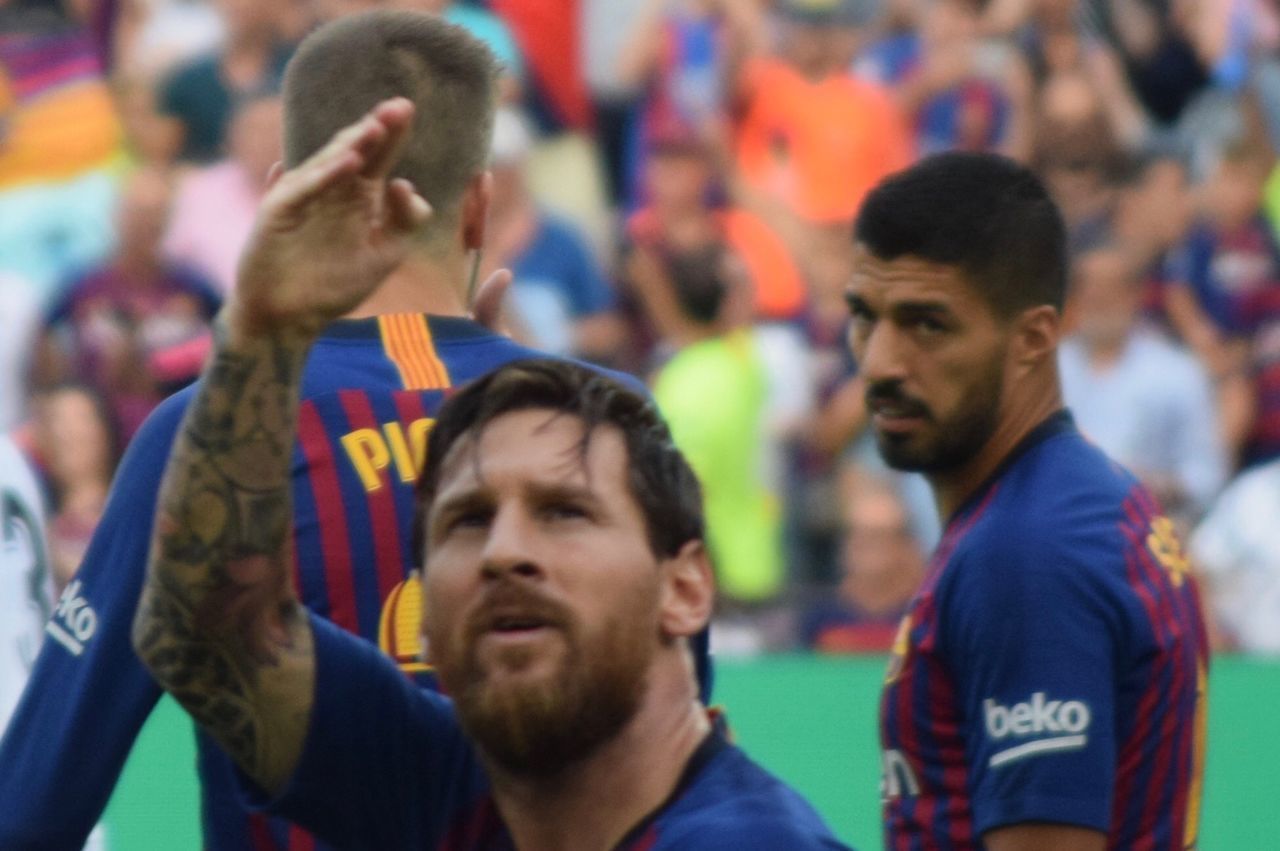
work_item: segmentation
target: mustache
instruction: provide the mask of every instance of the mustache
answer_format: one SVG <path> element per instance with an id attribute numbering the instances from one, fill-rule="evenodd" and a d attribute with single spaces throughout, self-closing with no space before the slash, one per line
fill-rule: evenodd
<path id="1" fill-rule="evenodd" d="M 469 642 L 509 621 L 515 621 L 565 629 L 573 623 L 573 615 L 566 605 L 553 599 L 533 586 L 517 579 L 504 578 L 492 587 L 468 617 L 464 631 Z"/>
<path id="2" fill-rule="evenodd" d="M 901 381 L 897 380 L 884 380 L 869 384 L 864 394 L 865 403 L 868 410 L 874 411 L 883 406 L 891 405 L 904 410 L 907 415 L 931 418 L 932 414 L 928 406 L 922 401 L 906 393 L 903 389 Z"/>

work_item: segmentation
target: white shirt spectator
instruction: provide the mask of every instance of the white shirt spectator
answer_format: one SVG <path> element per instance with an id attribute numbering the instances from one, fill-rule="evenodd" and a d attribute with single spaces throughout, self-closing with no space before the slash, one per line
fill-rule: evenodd
<path id="1" fill-rule="evenodd" d="M 42 500 L 36 480 L 21 453 L 9 438 L 0 434 L 0 732 L 5 727 L 17 703 L 40 645 L 45 621 L 52 609 L 52 577 L 45 540 Z"/>
<path id="2" fill-rule="evenodd" d="M 31 354 L 43 312 L 42 293 L 24 278 L 6 273 L 0 272 L 0 432 L 7 431 L 19 423 L 25 415 L 25 391 L 27 384 L 27 375 L 31 367 Z"/>
<path id="3" fill-rule="evenodd" d="M 1280 519 L 1280 461 L 1274 461 L 1261 467 L 1245 472 L 1224 491 L 1190 538 L 1190 550 L 1193 561 L 1205 580 L 1207 596 L 1218 626 L 1234 646 L 1248 652 L 1280 654 L 1280 536 L 1277 532 L 1277 523 Z"/>
<path id="4" fill-rule="evenodd" d="M 1100 371 L 1090 363 L 1087 351 L 1078 339 L 1068 339 L 1058 349 L 1064 397 L 1081 431 L 1108 454 L 1150 484 L 1173 484 L 1189 501 L 1192 514 L 1205 510 L 1226 479 L 1227 459 L 1220 432 L 1210 377 L 1193 355 L 1145 328 L 1133 331 L 1118 359 Z"/>

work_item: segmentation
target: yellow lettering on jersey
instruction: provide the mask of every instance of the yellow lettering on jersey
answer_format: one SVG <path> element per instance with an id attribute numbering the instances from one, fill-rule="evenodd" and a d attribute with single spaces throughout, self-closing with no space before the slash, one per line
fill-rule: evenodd
<path id="1" fill-rule="evenodd" d="M 390 453 L 381 433 L 375 429 L 363 428 L 344 435 L 341 439 L 341 443 L 346 451 L 366 491 L 372 492 L 381 487 L 382 483 L 379 472 L 387 467 L 390 462 Z"/>
<path id="2" fill-rule="evenodd" d="M 1170 580 L 1175 587 L 1181 587 L 1191 569 L 1177 535 L 1173 521 L 1166 517 L 1160 516 L 1152 520 L 1151 531 L 1146 540 L 1146 544 L 1156 559 L 1170 575 Z"/>
<path id="3" fill-rule="evenodd" d="M 373 492 L 383 487 L 384 481 L 381 473 L 393 464 L 399 480 L 405 484 L 414 482 L 422 468 L 426 452 L 427 437 L 434 422 L 432 418 L 421 418 L 409 424 L 407 429 L 396 421 L 381 424 L 381 430 L 364 428 L 353 431 L 341 437 L 340 441 L 367 492 Z"/>
<path id="4" fill-rule="evenodd" d="M 434 420 L 430 418 L 422 418 L 411 423 L 408 430 L 409 444 L 411 450 L 415 470 L 420 472 L 423 468 L 425 461 L 427 442 L 429 433 L 434 424 Z"/>
<path id="5" fill-rule="evenodd" d="M 416 480 L 418 468 L 414 466 L 414 461 L 407 443 L 405 434 L 399 422 L 390 422 L 383 425 L 383 430 L 394 461 L 397 472 L 402 482 L 409 483 Z"/>

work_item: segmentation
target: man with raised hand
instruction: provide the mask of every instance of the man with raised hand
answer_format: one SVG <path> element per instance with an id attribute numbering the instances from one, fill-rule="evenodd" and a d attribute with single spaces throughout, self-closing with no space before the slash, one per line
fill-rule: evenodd
<path id="1" fill-rule="evenodd" d="M 361 301 L 318 333 L 303 370 L 296 430 L 280 444 L 289 451 L 292 514 L 270 516 L 291 527 L 295 560 L 291 580 L 303 605 L 343 629 L 380 645 L 407 673 L 425 682 L 433 676 L 418 659 L 418 580 L 411 575 L 414 485 L 435 413 L 450 389 L 505 363 L 537 355 L 469 319 L 468 283 L 475 253 L 483 244 L 488 188 L 486 170 L 496 85 L 494 58 L 475 38 L 435 17 L 406 11 L 376 11 L 341 19 L 318 29 L 299 47 L 285 75 L 285 164 L 297 167 L 380 102 L 398 96 L 412 100 L 413 119 L 399 142 L 394 177 L 409 181 L 435 208 L 430 219 L 416 220 Z M 57 606 L 22 702 L 0 749 L 0 846 L 5 849 L 78 849 L 103 810 L 138 732 L 162 693 L 132 651 L 128 634 L 141 589 L 161 473 L 192 391 L 163 403 L 141 430 L 120 466 L 108 505 L 79 573 Z M 204 847 L 210 851 L 325 851 L 297 826 L 247 812 L 238 793 L 231 762 L 204 736 L 199 737 Z M 300 300 L 343 280 L 354 261 L 322 240 L 324 263 L 310 250 L 275 255 L 270 271 L 246 259 L 245 276 L 271 276 L 277 295 Z M 296 170 L 277 190 L 294 185 Z"/>
<path id="2" fill-rule="evenodd" d="M 453 701 L 408 683 L 385 657 L 305 610 L 288 579 L 296 554 L 289 528 L 291 443 L 308 349 L 322 328 L 360 303 L 403 258 L 430 212 L 426 200 L 392 170 L 414 115 L 410 101 L 386 100 L 277 182 L 266 198 L 209 366 L 175 443 L 161 491 L 148 574 L 134 627 L 134 646 L 153 674 L 229 753 L 275 808 L 342 848 L 595 849 L 828 849 L 841 847 L 804 800 L 733 747 L 700 702 L 691 641 L 706 628 L 715 597 L 696 479 L 652 405 L 620 382 L 573 363 L 542 360 L 508 365 L 462 389 L 440 408 L 419 487 L 425 601 L 423 643 Z"/>

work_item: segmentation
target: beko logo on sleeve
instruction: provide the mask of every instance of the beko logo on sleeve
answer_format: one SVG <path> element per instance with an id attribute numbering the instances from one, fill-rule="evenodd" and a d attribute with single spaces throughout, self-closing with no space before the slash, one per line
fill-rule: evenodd
<path id="1" fill-rule="evenodd" d="M 97 615 L 81 594 L 82 582 L 74 579 L 64 590 L 46 627 L 46 632 L 76 657 L 82 654 L 86 643 L 92 638 L 97 626 Z"/>
<path id="2" fill-rule="evenodd" d="M 1043 753 L 1077 749 L 1085 746 L 1092 714 L 1087 703 L 1077 700 L 1049 700 L 1045 692 L 1035 692 L 1029 700 L 1006 707 L 989 698 L 982 703 L 987 735 L 997 744 L 1010 737 L 1018 739 L 1037 737 L 996 753 L 989 759 L 989 766 L 993 768 L 1025 757 Z"/>

